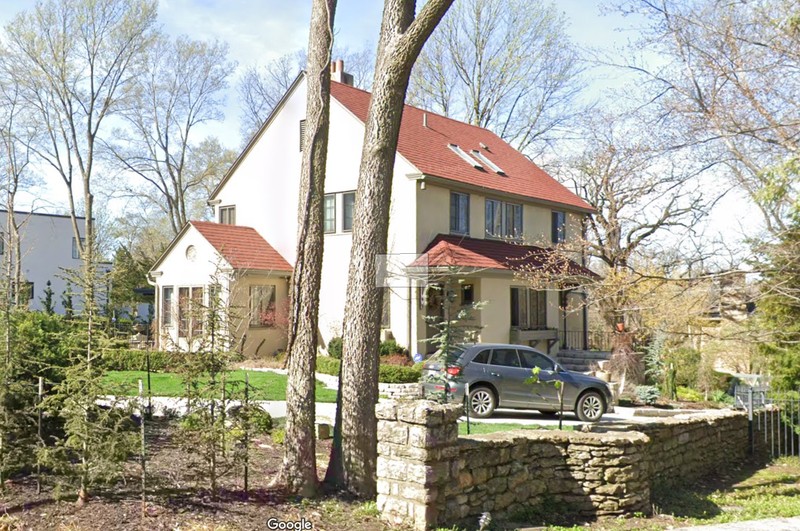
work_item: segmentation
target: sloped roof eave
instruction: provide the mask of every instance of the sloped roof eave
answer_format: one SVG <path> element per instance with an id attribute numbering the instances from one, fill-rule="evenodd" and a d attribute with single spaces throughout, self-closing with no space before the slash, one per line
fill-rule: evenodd
<path id="1" fill-rule="evenodd" d="M 192 227 L 191 221 L 186 223 L 170 243 L 165 250 L 148 271 L 148 277 L 153 273 L 158 272 L 159 266 L 163 263 L 166 258 L 178 245 L 191 227 L 199 233 L 195 227 Z M 208 244 L 221 262 L 222 260 L 228 267 L 232 267 L 228 261 L 209 242 L 203 236 L 203 238 Z"/>

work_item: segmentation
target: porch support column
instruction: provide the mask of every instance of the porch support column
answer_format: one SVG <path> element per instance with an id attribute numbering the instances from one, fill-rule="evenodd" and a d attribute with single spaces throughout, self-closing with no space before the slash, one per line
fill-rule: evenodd
<path id="1" fill-rule="evenodd" d="M 584 287 L 581 294 L 583 301 L 582 308 L 583 334 L 583 350 L 585 351 L 589 350 L 588 339 L 588 316 L 587 299 L 587 295 Z"/>

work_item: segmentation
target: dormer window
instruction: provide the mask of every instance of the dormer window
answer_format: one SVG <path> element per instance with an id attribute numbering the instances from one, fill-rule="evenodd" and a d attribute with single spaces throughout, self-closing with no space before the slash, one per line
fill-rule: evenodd
<path id="1" fill-rule="evenodd" d="M 465 161 L 475 168 L 478 169 L 484 169 L 480 162 L 475 159 L 471 157 L 465 152 L 456 144 L 449 144 L 449 148 Z"/>
<path id="2" fill-rule="evenodd" d="M 501 175 L 505 175 L 505 173 L 500 167 L 495 164 L 490 160 L 484 154 L 477 150 L 472 150 L 472 155 L 486 166 L 492 169 L 496 173 Z"/>

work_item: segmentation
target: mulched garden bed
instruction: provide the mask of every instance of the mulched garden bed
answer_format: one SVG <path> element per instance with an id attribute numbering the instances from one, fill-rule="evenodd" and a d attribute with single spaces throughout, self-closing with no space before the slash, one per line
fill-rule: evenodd
<path id="1" fill-rule="evenodd" d="M 315 530 L 348 530 L 356 528 L 364 531 L 381 530 L 388 528 L 378 520 L 374 505 L 330 496 L 311 501 L 302 501 L 285 496 L 280 490 L 270 486 L 279 469 L 284 449 L 267 437 L 252 441 L 249 494 L 244 493 L 241 469 L 233 470 L 219 481 L 220 489 L 216 499 L 209 493 L 206 479 L 197 476 L 198 466 L 197 457 L 186 453 L 179 445 L 175 421 L 155 420 L 148 424 L 149 459 L 147 469 L 149 485 L 147 511 L 142 515 L 139 466 L 135 457 L 127 464 L 124 480 L 95 494 L 82 508 L 76 505 L 74 491 L 67 487 L 60 491 L 47 477 L 41 494 L 37 495 L 33 478 L 23 478 L 7 481 L 0 505 L 0 530 L 32 529 L 95 530 L 264 530 L 270 518 L 298 521 L 302 518 L 311 523 Z M 330 450 L 330 440 L 318 441 L 317 452 L 319 475 L 323 477 Z"/>

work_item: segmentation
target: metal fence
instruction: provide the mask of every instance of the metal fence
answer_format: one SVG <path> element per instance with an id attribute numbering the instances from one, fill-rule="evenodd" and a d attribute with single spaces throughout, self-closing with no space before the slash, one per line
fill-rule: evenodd
<path id="1" fill-rule="evenodd" d="M 736 407 L 748 411 L 751 452 L 756 453 L 760 447 L 772 457 L 789 456 L 800 456 L 800 392 L 776 392 L 767 387 L 736 386 L 735 391 L 735 397 Z"/>

